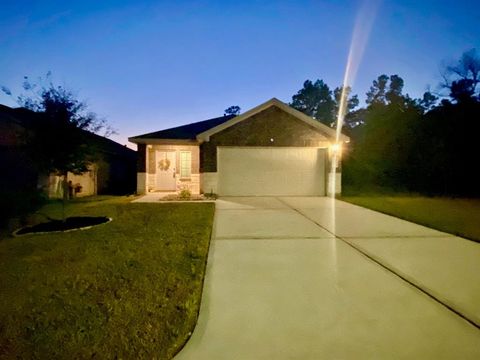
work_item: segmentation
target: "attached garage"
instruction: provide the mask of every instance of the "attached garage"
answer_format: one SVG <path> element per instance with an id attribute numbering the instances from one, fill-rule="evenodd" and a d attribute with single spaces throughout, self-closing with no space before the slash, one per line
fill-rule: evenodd
<path id="1" fill-rule="evenodd" d="M 326 153 L 325 149 L 319 148 L 293 147 L 218 147 L 218 194 L 224 196 L 276 196 L 287 195 L 304 196 L 325 196 L 325 163 Z"/>
<path id="2" fill-rule="evenodd" d="M 349 142 L 349 138 L 341 133 L 338 137 L 335 130 L 285 104 L 274 98 L 240 115 L 227 115 L 142 135 L 129 139 L 139 145 L 137 193 L 153 191 L 181 191 L 187 189 L 194 193 L 215 193 L 221 196 L 321 196 L 341 192 L 341 171 L 338 153 L 342 145 Z M 178 153 L 176 162 L 158 154 L 174 153 Z M 154 182 L 160 178 L 169 180 L 170 187 L 164 182 Z M 336 171 L 332 172 L 332 164 L 336 164 Z"/>

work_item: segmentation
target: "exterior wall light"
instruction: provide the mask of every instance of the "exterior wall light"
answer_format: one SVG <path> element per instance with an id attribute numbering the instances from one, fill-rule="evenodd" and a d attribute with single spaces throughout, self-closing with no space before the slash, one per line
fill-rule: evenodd
<path id="1" fill-rule="evenodd" d="M 337 155 L 337 156 L 341 155 L 341 144 L 339 143 L 335 143 L 330 145 L 330 149 L 331 155 Z"/>

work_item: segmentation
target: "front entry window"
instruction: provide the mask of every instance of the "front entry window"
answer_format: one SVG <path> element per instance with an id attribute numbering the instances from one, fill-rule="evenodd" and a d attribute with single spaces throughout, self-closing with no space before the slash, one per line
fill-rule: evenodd
<path id="1" fill-rule="evenodd" d="M 183 178 L 190 178 L 191 172 L 191 152 L 189 151 L 181 151 L 180 154 L 180 177 Z"/>

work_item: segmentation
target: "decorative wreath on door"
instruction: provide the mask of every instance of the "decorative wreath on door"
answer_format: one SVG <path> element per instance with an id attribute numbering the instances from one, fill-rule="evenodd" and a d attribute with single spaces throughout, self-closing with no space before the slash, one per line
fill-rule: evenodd
<path id="1" fill-rule="evenodd" d="M 161 171 L 165 171 L 169 169 L 170 165 L 170 160 L 166 158 L 159 161 L 158 166 Z"/>

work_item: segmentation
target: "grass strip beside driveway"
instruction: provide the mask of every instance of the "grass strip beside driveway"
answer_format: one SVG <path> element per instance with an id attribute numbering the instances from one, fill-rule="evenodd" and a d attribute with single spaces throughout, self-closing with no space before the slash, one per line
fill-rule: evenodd
<path id="1" fill-rule="evenodd" d="M 480 214 L 480 199 L 466 199 L 431 197 L 415 196 L 346 196 L 339 199 L 342 200 L 403 219 L 439 230 L 445 232 L 467 238 L 475 241 L 480 242 L 480 228 L 479 224 Z"/>
<path id="2" fill-rule="evenodd" d="M 114 221 L 88 230 L 10 238 L 0 241 L 0 358 L 146 358 L 169 359 L 180 349 L 195 326 L 199 307 L 214 211 L 214 203 L 132 204 L 124 197 L 104 197 L 95 199 L 76 200 L 68 204 L 67 216 L 110 216 Z M 60 203 L 50 203 L 40 211 L 49 216 L 58 217 L 61 212 Z"/>

